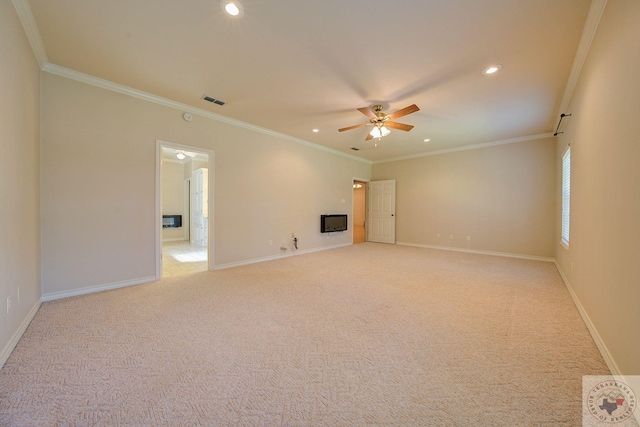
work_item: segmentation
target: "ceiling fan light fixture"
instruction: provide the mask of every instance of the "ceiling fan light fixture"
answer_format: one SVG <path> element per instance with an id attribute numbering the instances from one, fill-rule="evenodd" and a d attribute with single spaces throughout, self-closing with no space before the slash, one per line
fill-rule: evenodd
<path id="1" fill-rule="evenodd" d="M 390 134 L 390 130 L 384 126 L 378 125 L 371 130 L 370 135 L 374 138 L 380 138 L 386 136 Z"/>
<path id="2" fill-rule="evenodd" d="M 354 129 L 358 129 L 369 125 L 373 125 L 373 129 L 368 134 L 365 140 L 366 142 L 373 138 L 379 139 L 390 134 L 390 131 L 388 127 L 407 132 L 414 128 L 415 126 L 397 122 L 394 120 L 420 110 L 417 105 L 413 104 L 390 114 L 381 113 L 382 105 L 378 104 L 370 108 L 366 107 L 356 109 L 369 118 L 369 123 L 363 123 L 338 129 L 339 132 L 342 132 Z"/>

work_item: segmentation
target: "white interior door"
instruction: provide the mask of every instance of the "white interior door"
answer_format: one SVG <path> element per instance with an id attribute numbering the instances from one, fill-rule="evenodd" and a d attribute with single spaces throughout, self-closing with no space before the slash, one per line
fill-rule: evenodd
<path id="1" fill-rule="evenodd" d="M 196 228 L 195 219 L 195 212 L 196 208 L 195 203 L 195 183 L 192 179 L 190 182 L 190 195 L 189 199 L 190 205 L 190 236 L 189 241 L 193 244 L 196 240 L 195 232 Z"/>
<path id="2" fill-rule="evenodd" d="M 183 229 L 183 236 L 185 241 L 190 241 L 191 239 L 190 235 L 191 225 L 191 202 L 190 204 L 191 196 L 190 179 L 184 179 L 184 186 L 183 219 L 182 223 Z"/>
<path id="3" fill-rule="evenodd" d="M 193 194 L 194 198 L 194 209 L 192 213 L 193 219 L 193 243 L 203 246 L 208 246 L 208 168 L 200 168 L 193 171 L 192 178 L 192 186 L 194 190 Z"/>
<path id="4" fill-rule="evenodd" d="M 385 180 L 381 181 L 372 181 L 368 183 L 369 204 L 367 229 L 368 235 L 368 241 L 375 242 L 395 244 L 395 202 L 396 184 L 395 180 Z"/>

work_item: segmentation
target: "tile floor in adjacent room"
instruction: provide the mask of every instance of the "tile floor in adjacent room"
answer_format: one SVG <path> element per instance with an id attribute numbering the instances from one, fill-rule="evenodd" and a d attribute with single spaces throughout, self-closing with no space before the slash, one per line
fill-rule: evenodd
<path id="1" fill-rule="evenodd" d="M 207 248 L 187 241 L 171 241 L 169 242 L 163 242 L 162 248 L 163 258 L 163 266 L 162 277 L 174 277 L 180 275 L 190 274 L 207 270 Z"/>
<path id="2" fill-rule="evenodd" d="M 162 244 L 163 261 L 162 262 L 163 266 L 162 277 L 174 277 L 180 275 L 190 274 L 207 270 L 207 248 L 187 241 L 167 241 Z M 365 230 L 364 226 L 354 226 L 353 239 L 354 244 L 365 242 Z"/>

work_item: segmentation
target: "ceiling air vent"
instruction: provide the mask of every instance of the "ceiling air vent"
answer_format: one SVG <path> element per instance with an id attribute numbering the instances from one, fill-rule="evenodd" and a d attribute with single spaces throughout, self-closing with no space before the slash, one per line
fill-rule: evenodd
<path id="1" fill-rule="evenodd" d="M 206 101 L 222 106 L 226 104 L 224 101 L 205 95 L 201 98 L 204 99 Z"/>
<path id="2" fill-rule="evenodd" d="M 359 148 L 353 147 L 350 148 L 355 151 L 359 151 Z"/>

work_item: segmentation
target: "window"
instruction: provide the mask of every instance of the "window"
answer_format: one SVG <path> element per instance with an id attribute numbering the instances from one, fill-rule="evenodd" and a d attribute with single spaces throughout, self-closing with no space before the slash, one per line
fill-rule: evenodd
<path id="1" fill-rule="evenodd" d="M 561 241 L 567 248 L 569 244 L 570 206 L 570 171 L 571 161 L 570 148 L 568 148 L 562 158 L 562 201 L 561 234 Z"/>

